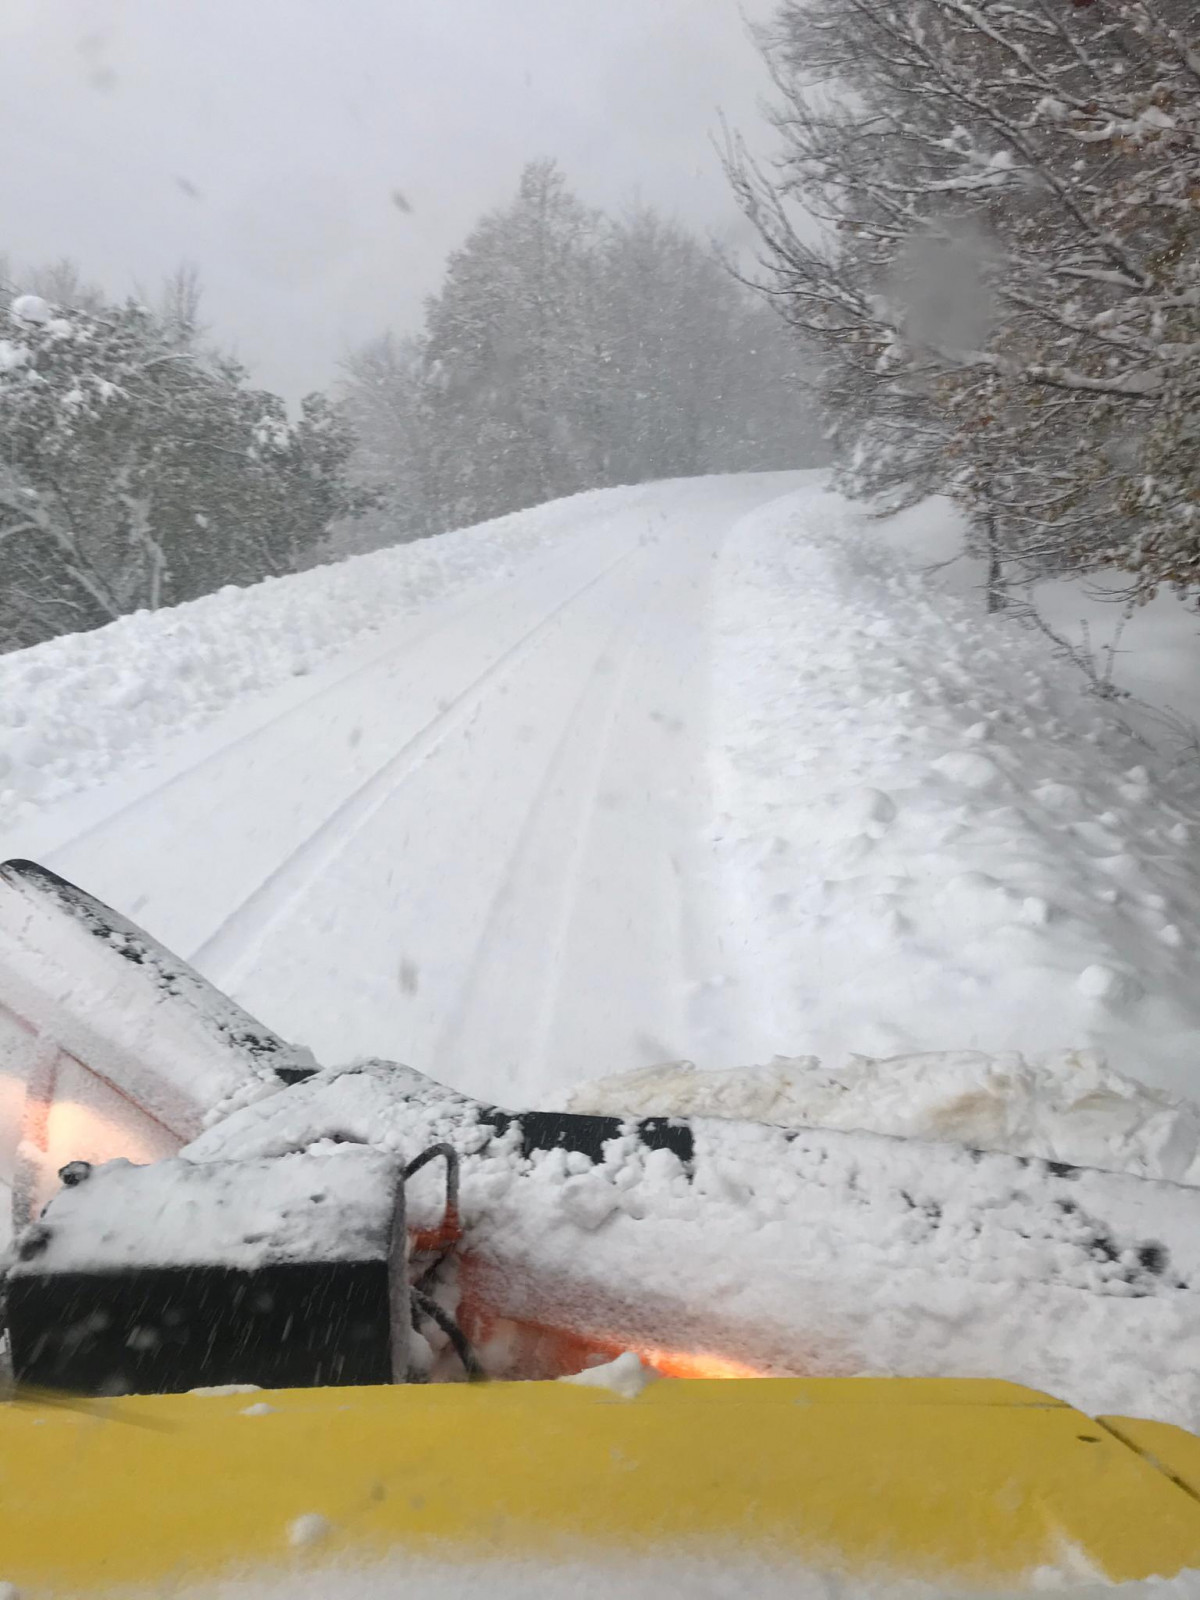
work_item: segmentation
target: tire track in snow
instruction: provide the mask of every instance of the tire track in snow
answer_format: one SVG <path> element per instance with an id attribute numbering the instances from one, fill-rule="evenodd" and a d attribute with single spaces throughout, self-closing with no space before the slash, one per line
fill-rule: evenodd
<path id="1" fill-rule="evenodd" d="M 394 667 L 441 635 L 454 629 L 474 611 L 484 612 L 495 603 L 491 585 L 460 604 L 416 620 L 402 641 L 385 644 L 360 663 L 315 688 L 308 694 L 283 709 L 269 713 L 237 735 L 209 749 L 199 759 L 172 772 L 171 777 L 110 812 L 73 837 L 65 848 L 75 849 L 148 804 L 158 806 L 174 791 L 192 785 L 196 777 L 242 748 L 251 746 L 265 735 L 310 718 L 316 707 L 385 667 Z"/>
<path id="2" fill-rule="evenodd" d="M 219 986 L 232 990 L 238 984 L 270 929 L 304 893 L 310 884 L 331 866 L 386 803 L 451 733 L 471 719 L 489 692 L 518 666 L 562 614 L 639 552 L 634 545 L 563 598 L 478 675 L 379 768 L 362 783 L 249 894 L 187 958 Z"/>
<path id="3" fill-rule="evenodd" d="M 592 1072 L 681 1054 L 729 1032 L 714 1014 L 733 996 L 723 991 L 700 1009 L 693 998 L 716 968 L 696 928 L 713 914 L 711 874 L 701 869 L 692 835 L 704 809 L 703 716 L 688 735 L 670 713 L 704 700 L 703 639 L 711 540 L 693 541 L 690 531 L 657 544 L 627 595 L 614 595 L 626 618 L 608 638 L 560 730 L 518 821 L 501 875 L 463 926 L 472 939 L 469 963 L 443 991 L 446 1017 L 431 1036 L 419 1026 L 401 1046 L 416 1065 L 467 1091 L 536 1103 L 559 1091 L 564 1072 L 584 1060 Z M 683 632 L 663 626 L 663 606 L 687 614 Z"/>
<path id="4" fill-rule="evenodd" d="M 694 519 L 660 542 L 658 558 L 639 595 L 639 617 L 621 692 L 612 699 L 596 742 L 596 777 L 566 865 L 550 967 L 544 972 L 536 1045 L 531 1054 L 540 1093 L 554 1092 L 573 1079 L 686 1056 L 707 1060 L 714 1019 L 699 1014 L 692 1001 L 697 979 L 711 974 L 693 930 L 721 915 L 701 855 L 700 832 L 707 820 L 708 593 L 713 552 L 732 520 Z"/>
<path id="5" fill-rule="evenodd" d="M 548 1030 L 547 1011 L 553 1012 L 554 982 L 562 931 L 570 920 L 571 887 L 577 880 L 580 842 L 585 838 L 617 708 L 635 659 L 633 639 L 644 622 L 639 612 L 631 619 L 628 614 L 605 636 L 572 703 L 491 898 L 451 1015 L 433 1047 L 433 1070 L 444 1073 L 460 1087 L 466 1087 L 473 1070 L 469 1051 L 462 1043 L 479 1024 L 491 1035 L 488 1077 L 493 1086 L 497 1072 L 503 1072 L 504 1045 L 494 1038 L 496 1019 L 488 1013 L 484 991 L 497 963 L 502 963 L 511 979 L 510 940 L 504 939 L 505 923 L 530 919 L 512 906 L 540 866 L 542 879 L 549 878 L 546 841 L 555 810 L 564 808 L 555 788 L 570 769 L 572 747 L 593 733 L 581 764 L 584 781 L 572 783 L 573 798 L 565 803 L 574 813 L 574 824 L 560 891 L 549 890 L 552 901 L 561 902 L 537 932 L 546 957 L 537 996 L 520 1022 L 524 1043 L 519 1055 L 526 1076 L 540 1072 Z M 611 665 L 614 642 L 627 640 L 619 667 Z"/>
<path id="6" fill-rule="evenodd" d="M 530 1071 L 544 1078 L 562 993 L 568 932 L 573 923 L 593 825 L 599 802 L 600 781 L 618 721 L 622 697 L 633 669 L 637 654 L 631 647 L 619 673 L 614 673 L 613 692 L 606 707 L 594 752 L 592 778 L 577 826 L 575 841 L 567 861 L 554 922 L 554 931 L 548 942 L 551 954 L 534 1023 L 529 1060 Z"/>

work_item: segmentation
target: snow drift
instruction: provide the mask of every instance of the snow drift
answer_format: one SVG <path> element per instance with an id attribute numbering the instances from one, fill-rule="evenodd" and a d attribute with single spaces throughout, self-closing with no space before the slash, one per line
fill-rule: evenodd
<path id="1" fill-rule="evenodd" d="M 533 552 L 585 532 L 590 522 L 610 515 L 615 503 L 635 506 L 652 490 L 634 489 L 586 493 L 465 529 L 242 588 L 230 587 L 198 600 L 155 612 L 137 612 L 93 632 L 63 636 L 0 658 L 0 832 L 51 802 L 151 761 L 179 732 L 197 732 L 223 712 L 310 674 L 399 616 L 422 611 L 487 583 L 503 582 Z"/>
<path id="2" fill-rule="evenodd" d="M 829 1128 L 947 1142 L 1194 1185 L 1200 1184 L 1200 1107 L 1147 1088 L 1107 1068 L 1094 1052 L 1068 1052 L 1028 1061 L 1018 1053 L 949 1052 L 878 1059 L 857 1057 L 837 1070 L 823 1069 L 817 1058 L 778 1058 L 761 1067 L 703 1072 L 687 1061 L 640 1069 L 578 1085 L 565 1100 L 571 1111 L 627 1116 L 701 1116 L 760 1121 L 777 1125 Z"/>
<path id="3" fill-rule="evenodd" d="M 981 595 L 956 595 L 888 528 L 818 487 L 746 517 L 726 543 L 717 586 L 713 844 L 723 866 L 727 970 L 713 977 L 740 993 L 742 1061 L 813 1055 L 827 1062 L 965 1050 L 1039 1057 L 1091 1049 L 1131 1079 L 1177 1094 L 1195 1094 L 1200 1043 L 1200 989 L 1195 980 L 1200 901 L 1197 789 L 1124 727 L 1110 705 L 1085 697 L 1080 679 L 1041 637 L 983 612 Z"/>

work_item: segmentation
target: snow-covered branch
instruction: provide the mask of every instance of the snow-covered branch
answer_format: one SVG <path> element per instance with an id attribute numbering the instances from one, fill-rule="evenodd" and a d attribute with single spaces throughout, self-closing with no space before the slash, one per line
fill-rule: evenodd
<path id="1" fill-rule="evenodd" d="M 869 495 L 908 481 L 954 494 L 970 509 L 983 542 L 1017 564 L 1125 566 L 1142 594 L 1163 582 L 1200 587 L 1200 446 L 1193 418 L 1200 391 L 1200 97 L 1191 0 L 1106 0 L 1102 9 L 1038 0 L 781 0 L 773 25 L 759 33 L 779 99 L 771 118 L 781 147 L 773 167 L 756 166 L 734 140 L 725 155 L 735 192 L 760 239 L 759 285 L 779 311 L 827 351 L 826 402 L 849 455 L 844 483 Z M 830 219 L 827 242 L 814 247 L 804 214 Z"/>

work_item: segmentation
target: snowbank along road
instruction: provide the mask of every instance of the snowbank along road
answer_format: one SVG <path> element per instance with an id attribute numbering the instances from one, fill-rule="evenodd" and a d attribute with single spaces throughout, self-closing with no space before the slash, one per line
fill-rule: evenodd
<path id="1" fill-rule="evenodd" d="M 6 852 L 27 851 L 126 911 L 278 1030 L 330 1061 L 371 1053 L 399 1058 L 474 1093 L 530 1099 L 597 1073 L 683 1055 L 723 1060 L 737 1033 L 696 980 L 715 969 L 709 864 L 700 848 L 710 809 L 706 778 L 710 703 L 707 616 L 716 551 L 739 517 L 788 487 L 788 479 L 747 478 L 676 483 L 610 497 L 606 515 L 591 496 L 573 538 L 567 501 L 558 540 L 494 584 L 476 585 L 385 626 L 316 673 L 211 725 L 127 793 L 104 787 L 9 832 Z"/>

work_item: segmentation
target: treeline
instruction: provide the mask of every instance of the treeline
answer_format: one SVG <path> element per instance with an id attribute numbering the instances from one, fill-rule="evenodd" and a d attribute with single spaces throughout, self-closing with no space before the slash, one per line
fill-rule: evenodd
<path id="1" fill-rule="evenodd" d="M 443 287 L 428 302 L 422 332 L 407 339 L 386 335 L 354 354 L 335 393 L 308 395 L 292 417 L 281 397 L 253 386 L 245 369 L 214 346 L 199 323 L 200 287 L 193 272 L 179 272 L 155 295 L 112 301 L 68 261 L 22 275 L 0 267 L 0 649 L 10 649 L 306 566 L 330 556 L 424 536 L 586 488 L 692 473 L 805 465 L 820 454 L 798 346 L 772 312 L 687 232 L 644 209 L 614 221 L 579 204 L 552 162 L 527 168 L 514 203 L 483 218 L 449 262 Z"/>
<path id="2" fill-rule="evenodd" d="M 18 648 L 61 633 L 91 629 L 134 610 L 178 603 L 220 588 L 292 571 L 318 546 L 332 520 L 355 512 L 365 497 L 348 482 L 347 465 L 354 444 L 345 420 L 323 395 L 307 396 L 293 421 L 280 397 L 252 387 L 239 364 L 205 347 L 197 323 L 198 285 L 187 271 L 175 276 L 152 306 L 133 299 L 117 305 L 82 283 L 70 262 L 31 276 L 33 286 L 7 283 L 7 315 L 0 324 L 0 649 Z"/>
<path id="3" fill-rule="evenodd" d="M 423 330 L 411 339 L 382 338 L 356 353 L 348 365 L 343 405 L 360 444 L 355 467 L 381 503 L 356 533 L 410 538 L 466 524 L 587 488 L 692 474 L 809 465 L 823 449 L 805 382 L 806 354 L 759 297 L 746 291 L 708 248 L 678 226 L 645 209 L 614 219 L 581 205 L 554 163 L 537 162 L 525 169 L 513 204 L 485 216 L 449 260 L 444 285 L 427 303 Z"/>
<path id="4" fill-rule="evenodd" d="M 824 351 L 823 403 L 839 434 L 844 486 L 897 503 L 942 490 L 968 510 L 973 549 L 990 560 L 989 605 L 1002 607 L 1012 584 L 1033 575 L 1112 568 L 1127 575 L 1130 599 L 1143 600 L 1164 584 L 1191 594 L 1200 588 L 1200 50 L 1194 0 L 826 0 L 786 0 L 760 38 L 777 86 L 777 161 L 762 169 L 733 141 L 728 171 L 761 243 L 759 283 L 796 331 Z"/>

